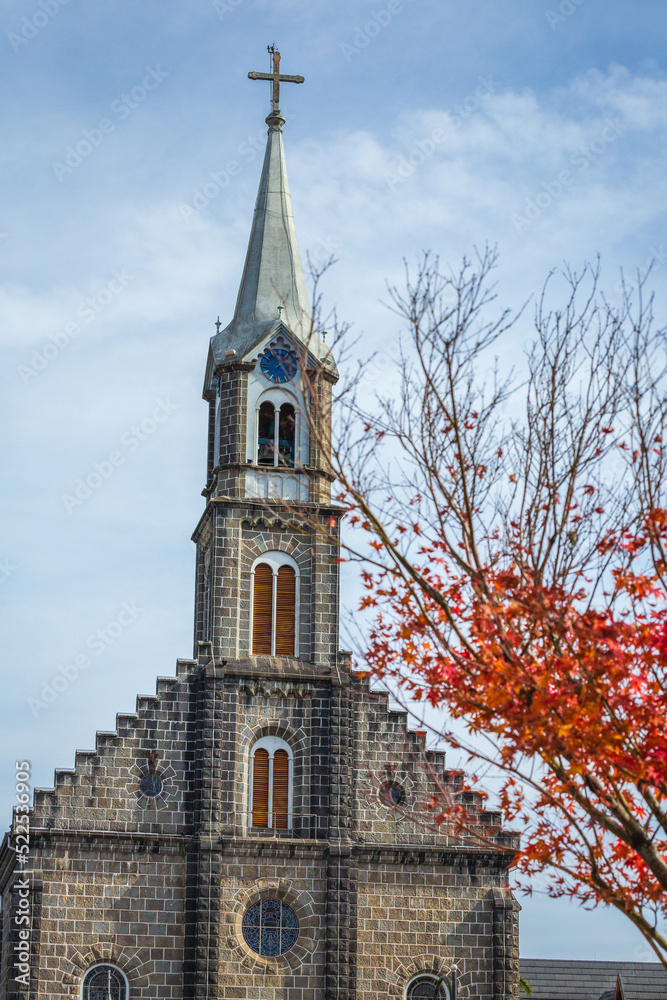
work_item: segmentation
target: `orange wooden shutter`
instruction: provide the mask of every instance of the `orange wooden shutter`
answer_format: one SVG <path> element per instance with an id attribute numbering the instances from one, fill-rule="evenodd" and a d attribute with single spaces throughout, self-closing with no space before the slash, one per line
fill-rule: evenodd
<path id="1" fill-rule="evenodd" d="M 288 829 L 289 788 L 289 757 L 285 750 L 279 749 L 274 753 L 273 764 L 273 797 L 272 801 L 273 817 L 272 827 L 279 829 Z"/>
<path id="2" fill-rule="evenodd" d="M 269 565 L 262 563 L 255 568 L 254 575 L 253 600 L 253 635 L 252 648 L 253 654 L 271 654 L 273 589 L 273 572 Z"/>
<path id="3" fill-rule="evenodd" d="M 296 577 L 294 568 L 284 565 L 279 568 L 277 576 L 276 609 L 276 638 L 275 651 L 276 655 L 294 656 L 295 648 L 295 629 Z"/>
<path id="4" fill-rule="evenodd" d="M 253 767 L 253 790 L 252 813 L 252 825 L 255 827 L 268 828 L 269 782 L 269 755 L 267 750 L 259 747 L 254 754 Z"/>

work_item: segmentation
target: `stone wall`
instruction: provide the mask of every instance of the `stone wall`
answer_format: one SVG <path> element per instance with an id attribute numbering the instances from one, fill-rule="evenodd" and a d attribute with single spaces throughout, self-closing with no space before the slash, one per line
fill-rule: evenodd
<path id="1" fill-rule="evenodd" d="M 119 716 L 117 733 L 98 733 L 96 750 L 77 753 L 75 768 L 56 771 L 54 790 L 37 790 L 32 818 L 33 998 L 77 997 L 84 970 L 103 960 L 119 965 L 130 981 L 130 996 L 186 1000 L 376 1000 L 402 996 L 411 976 L 423 971 L 448 972 L 452 961 L 459 963 L 461 1000 L 509 1000 L 517 989 L 516 906 L 505 887 L 506 854 L 456 842 L 410 815 L 428 791 L 426 764 L 432 763 L 444 774 L 444 758 L 425 754 L 423 737 L 407 731 L 405 715 L 388 710 L 386 696 L 376 695 L 341 668 L 287 658 L 253 657 L 214 663 L 208 644 L 202 644 L 200 661 L 180 661 L 176 678 L 158 680 L 158 695 L 139 697 L 135 716 Z M 255 740 L 271 733 L 288 741 L 294 754 L 293 829 L 289 831 L 252 830 L 249 825 L 249 762 Z M 280 959 L 261 959 L 244 944 L 239 922 L 250 903 L 269 896 L 282 898 L 297 912 L 302 932 L 296 947 Z M 386 773 L 408 792 L 408 810 L 389 810 L 379 799 L 377 782 Z M 152 768 L 164 783 L 164 794 L 153 804 L 140 792 L 139 781 Z M 501 845 L 507 841 L 492 813 L 479 813 Z M 2 998 L 11 997 L 5 964 Z M 4 935 L 4 960 L 13 940 Z"/>
<path id="2" fill-rule="evenodd" d="M 188 818 L 188 801 L 191 791 L 191 767 L 194 755 L 193 730 L 195 723 L 195 706 L 192 699 L 189 672 L 194 666 L 192 661 L 180 661 L 178 678 L 158 678 L 156 696 L 138 696 L 136 714 L 118 714 L 116 732 L 97 732 L 95 751 L 77 751 L 74 768 L 56 769 L 54 776 L 54 789 L 35 789 L 31 829 L 90 830 L 140 833 L 184 834 L 191 831 Z M 162 783 L 162 794 L 153 798 L 142 794 L 140 783 L 153 770 Z M 151 753 L 157 754 L 152 763 L 149 757 Z"/>
<path id="3" fill-rule="evenodd" d="M 495 970 L 497 962 L 493 947 L 494 915 L 494 895 L 489 886 L 502 886 L 504 879 L 495 859 L 474 852 L 434 863 L 430 858 L 407 852 L 402 862 L 400 855 L 387 851 L 384 858 L 365 867 L 360 864 L 358 876 L 357 1000 L 384 1000 L 403 997 L 408 983 L 417 974 L 431 972 L 449 977 L 452 964 L 457 964 L 460 1000 L 503 1000 L 495 991 Z"/>
<path id="4" fill-rule="evenodd" d="M 284 505 L 268 512 L 261 501 L 233 504 L 211 501 L 194 537 L 198 547 L 196 575 L 195 645 L 201 641 L 211 641 L 214 659 L 239 659 L 250 655 L 251 594 L 252 590 L 251 571 L 253 561 L 267 551 L 283 552 L 293 557 L 299 568 L 299 612 L 298 617 L 299 659 L 332 666 L 336 661 L 338 650 L 338 611 L 337 516 L 327 532 L 332 538 L 318 539 L 310 522 L 318 523 L 331 518 L 333 513 L 307 510 L 300 516 L 297 510 Z"/>
<path id="5" fill-rule="evenodd" d="M 229 1000 L 245 1000 L 254 996 L 267 1000 L 323 1000 L 326 968 L 326 900 L 327 892 L 325 848 L 296 843 L 289 845 L 280 843 L 266 846 L 261 858 L 256 857 L 256 848 L 249 845 L 229 845 L 222 856 L 221 916 L 218 990 L 215 996 Z M 283 899 L 296 913 L 300 926 L 298 942 L 294 948 L 279 958 L 262 958 L 249 949 L 242 936 L 241 922 L 246 909 L 259 899 L 277 897 Z"/>
<path id="6" fill-rule="evenodd" d="M 80 980 L 88 967 L 107 960 L 119 966 L 128 978 L 131 996 L 178 1000 L 183 997 L 183 964 L 185 921 L 185 861 L 181 846 L 158 841 L 109 843 L 108 837 L 93 837 L 83 844 L 79 839 L 50 837 L 39 846 L 31 874 L 33 885 L 40 885 L 39 950 L 31 975 L 31 996 L 52 1000 L 56 997 L 80 998 Z"/>

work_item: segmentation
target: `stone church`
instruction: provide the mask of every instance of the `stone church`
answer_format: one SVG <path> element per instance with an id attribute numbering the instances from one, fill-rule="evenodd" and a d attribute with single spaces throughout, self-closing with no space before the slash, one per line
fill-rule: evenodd
<path id="1" fill-rule="evenodd" d="M 518 991 L 517 906 L 506 884 L 512 837 L 470 797 L 488 841 L 462 841 L 431 829 L 422 817 L 430 769 L 451 783 L 442 754 L 425 750 L 423 733 L 408 730 L 407 715 L 348 671 L 349 656 L 339 650 L 338 508 L 333 502 L 320 445 L 309 437 L 306 413 L 324 414 L 338 373 L 328 346 L 312 331 L 311 314 L 291 208 L 278 97 L 280 75 L 275 52 L 273 74 L 250 74 L 274 82 L 267 145 L 234 316 L 210 341 L 203 394 L 209 410 L 204 512 L 195 530 L 196 572 L 194 658 L 177 660 L 176 676 L 158 678 L 155 696 L 137 698 L 136 713 L 118 715 L 114 732 L 97 732 L 94 750 L 77 751 L 73 769 L 56 769 L 53 788 L 35 790 L 32 808 L 17 815 L 0 851 L 2 906 L 1 998 L 93 1000 L 223 1000 L 457 1000 L 510 1000 Z"/>

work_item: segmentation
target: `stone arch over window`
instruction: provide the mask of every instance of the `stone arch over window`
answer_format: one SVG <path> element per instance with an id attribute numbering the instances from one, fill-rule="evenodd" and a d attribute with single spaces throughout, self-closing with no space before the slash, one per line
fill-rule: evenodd
<path id="1" fill-rule="evenodd" d="M 252 829 L 292 830 L 293 809 L 293 751 L 285 740 L 275 736 L 267 736 L 260 739 L 252 746 L 251 753 L 250 780 L 251 791 L 250 800 L 250 825 Z"/>
<path id="2" fill-rule="evenodd" d="M 269 877 L 256 880 L 254 887 L 240 888 L 229 902 L 226 920 L 229 932 L 227 943 L 235 960 L 247 971 L 283 974 L 302 970 L 305 962 L 310 962 L 321 939 L 320 929 L 322 919 L 321 906 L 307 891 L 297 891 L 290 880 Z M 283 954 L 275 956 L 263 956 L 254 951 L 245 940 L 243 932 L 243 920 L 249 908 L 258 900 L 280 899 L 293 910 L 298 920 L 299 932 L 296 944 Z"/>
<path id="3" fill-rule="evenodd" d="M 298 656 L 299 586 L 299 569 L 295 559 L 283 552 L 265 552 L 254 561 L 251 571 L 252 588 L 251 655 Z"/>
<path id="4" fill-rule="evenodd" d="M 405 1000 L 449 1000 L 449 990 L 442 978 L 431 973 L 421 973 L 411 979 L 406 988 L 405 995 Z"/>
<path id="5" fill-rule="evenodd" d="M 106 963 L 94 966 L 87 971 L 83 979 L 81 991 L 81 1000 L 129 1000 L 129 992 L 127 979 L 124 973 L 115 966 Z"/>
<path id="6" fill-rule="evenodd" d="M 256 430 L 256 461 L 259 465 L 273 467 L 295 467 L 298 450 L 297 431 L 297 402 L 295 397 L 285 390 L 273 389 L 262 394 L 257 401 L 255 426 Z"/>
<path id="7" fill-rule="evenodd" d="M 285 696 L 284 691 L 274 691 L 273 682 L 259 694 L 252 681 L 248 691 L 248 704 L 253 706 L 249 712 L 252 723 L 244 722 L 239 728 L 237 736 L 237 766 L 235 770 L 235 796 L 237 824 L 235 828 L 238 836 L 252 835 L 252 817 L 253 751 L 261 739 L 271 736 L 277 737 L 288 745 L 292 755 L 291 786 L 291 808 L 292 822 L 289 831 L 291 837 L 315 837 L 317 828 L 311 810 L 311 792 L 313 780 L 313 766 L 320 758 L 313 758 L 311 734 L 300 725 L 290 726 L 286 719 L 279 720 L 262 715 L 261 704 L 266 704 L 266 699 L 281 698 Z M 310 691 L 293 689 L 293 697 L 303 705 L 305 700 L 311 697 Z M 272 711 L 272 706 L 267 706 L 268 711 Z"/>

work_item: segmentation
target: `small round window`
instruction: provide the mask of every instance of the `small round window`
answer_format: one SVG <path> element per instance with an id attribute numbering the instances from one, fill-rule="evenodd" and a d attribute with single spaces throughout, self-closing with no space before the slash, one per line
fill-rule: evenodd
<path id="1" fill-rule="evenodd" d="M 388 807 L 395 807 L 403 805 L 405 801 L 405 794 L 402 788 L 398 785 L 392 782 L 384 782 L 380 788 L 379 793 L 379 797 L 382 804 Z"/>
<path id="2" fill-rule="evenodd" d="M 141 779 L 140 786 L 141 792 L 148 797 L 157 797 L 162 791 L 163 785 L 161 779 L 156 775 L 146 775 Z"/>
<path id="3" fill-rule="evenodd" d="M 255 903 L 245 912 L 242 923 L 242 931 L 245 942 L 255 953 L 265 957 L 275 957 L 285 954 L 296 944 L 299 934 L 299 923 L 295 912 L 283 901 L 275 899 L 265 899 Z"/>

